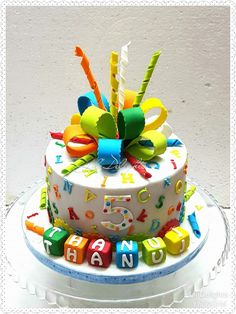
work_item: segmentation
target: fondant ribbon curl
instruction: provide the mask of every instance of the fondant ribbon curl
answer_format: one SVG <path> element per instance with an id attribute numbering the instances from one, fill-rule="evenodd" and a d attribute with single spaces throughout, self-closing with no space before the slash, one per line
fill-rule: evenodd
<path id="1" fill-rule="evenodd" d="M 93 152 L 97 152 L 98 161 L 103 166 L 116 165 L 120 165 L 126 152 L 140 160 L 146 161 L 151 159 L 156 156 L 164 153 L 167 146 L 167 137 L 157 130 L 165 121 L 167 117 L 167 110 L 158 98 L 150 98 L 137 107 L 130 108 L 118 111 L 117 125 L 111 113 L 100 108 L 95 105 L 81 102 L 79 105 L 79 110 L 81 114 L 77 113 L 72 116 L 71 121 L 71 125 L 67 126 L 64 132 L 63 137 L 68 153 L 74 157 L 82 157 Z M 151 109 L 157 109 L 161 112 L 156 116 L 152 116 L 151 122 L 145 120 L 145 116 Z M 83 139 L 90 139 L 89 144 L 85 145 L 80 145 L 71 142 L 71 139 L 76 137 Z M 142 145 L 142 142 L 149 142 L 149 145 Z"/>

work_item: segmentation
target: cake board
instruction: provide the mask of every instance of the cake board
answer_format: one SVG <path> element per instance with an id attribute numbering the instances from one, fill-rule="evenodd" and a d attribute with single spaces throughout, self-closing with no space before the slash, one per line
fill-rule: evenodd
<path id="1" fill-rule="evenodd" d="M 177 271 L 171 273 L 161 277 L 143 282 L 131 283 L 125 285 L 117 284 L 112 284 L 96 283 L 65 276 L 45 266 L 39 261 L 35 257 L 27 247 L 22 230 L 21 221 L 22 212 L 29 198 L 38 188 L 43 182 L 38 182 L 34 186 L 29 188 L 29 190 L 23 193 L 18 198 L 9 208 L 6 229 L 8 242 L 7 251 L 7 255 L 9 267 L 9 274 L 18 282 L 32 294 L 36 294 L 40 299 L 45 299 L 52 304 L 56 304 L 61 307 L 132 307 L 169 306 L 175 302 L 181 302 L 185 296 L 189 296 L 198 291 L 204 286 L 208 285 L 209 281 L 214 278 L 216 274 L 224 264 L 228 255 L 229 247 L 229 229 L 227 220 L 223 211 L 216 203 L 212 197 L 198 187 L 198 190 L 205 199 L 211 220 L 209 222 L 209 230 L 206 242 L 196 256 L 187 264 Z M 17 239 L 11 236 L 12 230 L 18 234 Z"/>

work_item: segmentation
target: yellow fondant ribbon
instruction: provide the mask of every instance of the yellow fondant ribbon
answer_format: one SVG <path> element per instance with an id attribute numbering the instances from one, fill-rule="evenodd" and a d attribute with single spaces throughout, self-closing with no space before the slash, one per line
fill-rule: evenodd
<path id="1" fill-rule="evenodd" d="M 165 107 L 159 99 L 153 98 L 149 98 L 140 106 L 142 110 L 144 113 L 145 114 L 149 111 L 156 108 L 160 109 L 160 113 L 158 117 L 153 120 L 152 122 L 145 124 L 145 126 L 143 132 L 144 132 L 156 129 L 158 128 L 166 121 L 168 113 L 167 109 Z"/>
<path id="2" fill-rule="evenodd" d="M 129 144 L 126 149 L 130 154 L 141 160 L 142 160 L 146 161 L 151 159 L 158 155 L 162 154 L 165 152 L 167 145 L 167 141 L 165 136 L 161 133 L 155 130 L 151 130 L 143 133 Z M 148 141 L 153 145 L 149 146 L 145 146 L 141 144 L 142 140 Z"/>

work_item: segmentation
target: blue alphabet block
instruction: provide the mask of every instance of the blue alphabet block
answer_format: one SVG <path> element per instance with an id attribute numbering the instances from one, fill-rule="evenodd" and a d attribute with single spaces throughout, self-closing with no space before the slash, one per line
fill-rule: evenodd
<path id="1" fill-rule="evenodd" d="M 134 241 L 131 240 L 127 241 L 123 240 L 124 241 L 117 242 L 116 245 L 116 264 L 118 268 L 133 268 L 137 267 L 139 259 L 138 252 L 138 243 Z"/>

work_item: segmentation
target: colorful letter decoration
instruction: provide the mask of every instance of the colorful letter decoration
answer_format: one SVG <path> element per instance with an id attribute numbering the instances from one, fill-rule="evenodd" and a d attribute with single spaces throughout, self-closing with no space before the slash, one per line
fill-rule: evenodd
<path id="1" fill-rule="evenodd" d="M 118 268 L 133 268 L 137 267 L 139 258 L 138 253 L 138 243 L 132 240 L 128 241 L 122 240 L 124 241 L 118 242 L 116 244 L 116 264 Z"/>
<path id="2" fill-rule="evenodd" d="M 122 183 L 134 183 L 133 174 L 131 173 L 126 173 L 128 174 L 124 173 L 121 173 L 122 179 Z"/>
<path id="3" fill-rule="evenodd" d="M 148 190 L 147 187 L 142 188 L 140 191 L 139 190 L 137 194 L 138 202 L 143 203 L 147 203 L 151 197 L 151 195 Z"/>
<path id="4" fill-rule="evenodd" d="M 96 194 L 95 194 L 89 190 L 87 189 L 85 190 L 85 194 L 84 201 L 87 202 L 88 202 L 96 198 L 97 197 Z"/>
<path id="5" fill-rule="evenodd" d="M 161 195 L 159 198 L 158 203 L 154 206 L 158 209 L 160 209 L 163 205 L 165 198 L 165 196 Z"/>
<path id="6" fill-rule="evenodd" d="M 64 177 L 64 185 L 63 190 L 66 191 L 67 191 L 70 195 L 72 190 L 73 184 L 66 179 Z"/>
<path id="7" fill-rule="evenodd" d="M 152 265 L 161 263 L 165 261 L 166 257 L 166 250 L 167 252 L 166 246 L 163 240 L 159 237 L 153 237 L 153 238 L 145 240 L 142 243 L 142 257 L 143 259 L 146 264 L 151 266 Z"/>
<path id="8" fill-rule="evenodd" d="M 151 226 L 149 231 L 151 232 L 155 232 L 159 227 L 160 226 L 160 222 L 159 219 L 153 219 L 152 222 Z"/>
<path id="9" fill-rule="evenodd" d="M 175 189 L 176 194 L 179 194 L 181 192 L 183 185 L 183 184 L 182 180 L 178 180 L 176 184 Z"/>
<path id="10" fill-rule="evenodd" d="M 72 207 L 69 207 L 68 210 L 70 219 L 73 220 L 79 220 L 79 218 Z"/>
<path id="11" fill-rule="evenodd" d="M 61 198 L 61 194 L 60 196 L 58 185 L 54 184 L 53 187 L 54 192 L 57 199 L 60 199 Z"/>
<path id="12" fill-rule="evenodd" d="M 149 216 L 146 214 L 146 210 L 144 209 L 143 208 L 140 214 L 137 218 L 136 220 L 141 222 L 145 222 L 145 219 Z"/>

